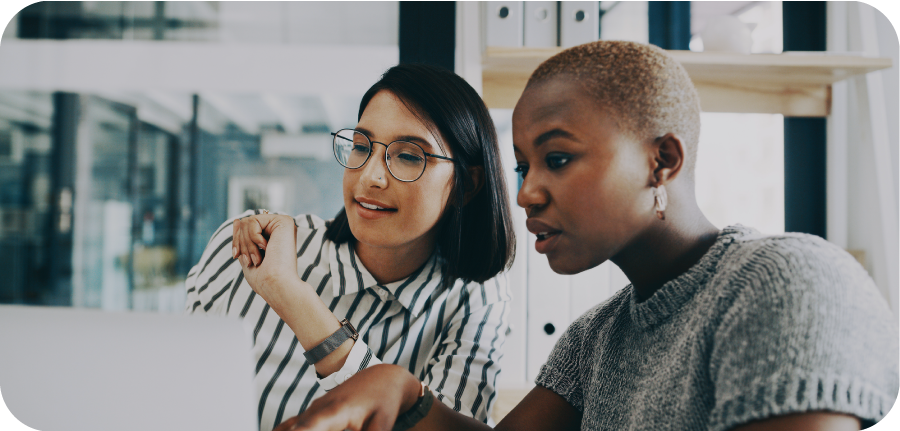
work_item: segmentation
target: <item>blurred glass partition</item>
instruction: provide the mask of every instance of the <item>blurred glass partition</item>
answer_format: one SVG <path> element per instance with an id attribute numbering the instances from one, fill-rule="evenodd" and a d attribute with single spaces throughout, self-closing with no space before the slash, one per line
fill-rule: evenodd
<path id="1" fill-rule="evenodd" d="M 0 67 L 0 276 L 0 302 L 181 313 L 184 306 L 184 280 L 190 268 L 197 263 L 213 232 L 224 222 L 246 210 L 261 207 L 294 215 L 309 213 L 330 220 L 343 205 L 342 169 L 333 159 L 329 132 L 355 125 L 360 98 L 382 72 L 398 62 L 399 2 L 38 2 L 20 11 L 4 32 Z M 358 59 L 358 67 L 334 67 L 346 58 Z"/>
<path id="2" fill-rule="evenodd" d="M 179 182 L 181 177 L 179 170 L 179 142 L 178 137 L 151 124 L 140 122 L 138 131 L 134 169 L 131 173 L 134 184 L 132 201 L 134 205 L 131 234 L 133 241 L 131 253 L 132 293 L 131 305 L 134 310 L 180 312 L 183 304 L 183 276 L 176 271 L 179 253 L 176 248 L 179 216 Z"/>
<path id="3" fill-rule="evenodd" d="M 131 268 L 131 245 L 134 208 L 131 190 L 131 155 L 136 144 L 135 139 L 136 116 L 134 108 L 95 97 L 83 98 L 76 140 L 76 170 L 74 194 L 73 255 L 73 305 L 118 310 L 129 309 L 132 279 Z"/>
<path id="4" fill-rule="evenodd" d="M 16 91 L 0 93 L 0 275 L 0 302 L 11 303 L 35 303 L 56 302 L 53 297 L 49 267 L 50 257 L 47 248 L 50 239 L 47 228 L 51 221 L 51 128 L 53 105 L 51 95 L 46 93 Z"/>
<path id="5" fill-rule="evenodd" d="M 168 39 L 202 41 L 216 40 L 218 36 L 217 24 L 218 2 L 212 2 L 108 1 L 46 1 L 33 4 L 20 11 L 17 26 L 17 37 L 25 39 L 115 39 L 138 40 L 161 40 Z"/>
<path id="6" fill-rule="evenodd" d="M 240 43 L 398 45 L 399 2 L 393 1 L 319 2 L 239 1 L 46 1 L 33 4 L 20 11 L 15 27 L 15 37 L 26 39 L 75 39 L 152 40 Z"/>

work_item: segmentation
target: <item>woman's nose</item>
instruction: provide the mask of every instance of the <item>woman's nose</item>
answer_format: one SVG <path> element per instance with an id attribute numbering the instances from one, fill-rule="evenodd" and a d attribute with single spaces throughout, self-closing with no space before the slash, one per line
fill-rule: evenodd
<path id="1" fill-rule="evenodd" d="M 383 188 L 387 185 L 387 176 L 390 175 L 389 171 L 386 165 L 385 156 L 386 149 L 379 145 L 374 144 L 368 160 L 362 168 L 362 179 L 368 182 L 372 186 Z"/>
<path id="2" fill-rule="evenodd" d="M 546 191 L 541 187 L 536 178 L 532 175 L 524 178 L 517 195 L 517 205 L 529 211 L 530 208 L 539 207 L 546 205 L 548 201 L 548 197 Z"/>

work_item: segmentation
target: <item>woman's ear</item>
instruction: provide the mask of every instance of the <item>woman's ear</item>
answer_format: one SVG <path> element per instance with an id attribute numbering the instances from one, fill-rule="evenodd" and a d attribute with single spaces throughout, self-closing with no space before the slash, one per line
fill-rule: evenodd
<path id="1" fill-rule="evenodd" d="M 481 190 L 484 184 L 484 170 L 482 166 L 473 166 L 468 168 L 468 181 L 465 182 L 466 186 L 464 197 L 464 206 L 468 204 L 473 197 Z"/>
<path id="2" fill-rule="evenodd" d="M 655 165 L 654 170 L 655 184 L 665 184 L 670 182 L 678 176 L 684 164 L 685 152 L 683 143 L 677 135 L 668 132 L 667 134 L 656 139 L 653 144 L 654 158 Z"/>

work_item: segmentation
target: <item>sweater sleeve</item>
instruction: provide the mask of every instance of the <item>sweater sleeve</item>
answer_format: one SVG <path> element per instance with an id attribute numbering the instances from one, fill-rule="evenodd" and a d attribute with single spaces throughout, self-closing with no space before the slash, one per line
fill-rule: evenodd
<path id="1" fill-rule="evenodd" d="M 536 379 L 535 383 L 554 392 L 562 397 L 579 411 L 583 411 L 583 391 L 580 367 L 580 357 L 579 352 L 583 351 L 585 329 L 589 324 L 589 320 L 593 313 L 589 311 L 583 315 L 569 326 L 556 343 L 547 360 L 542 366 Z"/>
<path id="2" fill-rule="evenodd" d="M 715 388 L 714 404 L 710 413 L 710 431 L 727 430 L 750 421 L 788 414 L 816 411 L 829 411 L 857 416 L 864 425 L 879 421 L 894 404 L 898 390 L 898 336 L 892 313 L 865 270 L 845 251 L 820 239 L 793 236 L 766 239 L 738 260 L 737 270 L 729 276 L 722 300 L 732 301 L 714 335 L 714 344 L 709 363 L 709 373 Z"/>

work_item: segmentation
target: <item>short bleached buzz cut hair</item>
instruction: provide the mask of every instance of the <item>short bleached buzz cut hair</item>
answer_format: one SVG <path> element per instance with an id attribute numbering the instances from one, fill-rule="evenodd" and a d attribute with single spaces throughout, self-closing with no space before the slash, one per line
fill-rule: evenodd
<path id="1" fill-rule="evenodd" d="M 614 118 L 621 133 L 626 133 L 638 141 L 652 140 L 671 132 L 681 138 L 686 153 L 683 168 L 691 179 L 693 176 L 700 130 L 700 109 L 699 96 L 684 67 L 663 50 L 655 46 L 625 41 L 596 41 L 567 49 L 543 62 L 532 74 L 526 87 L 562 75 L 574 78 L 596 102 L 598 107 Z"/>

